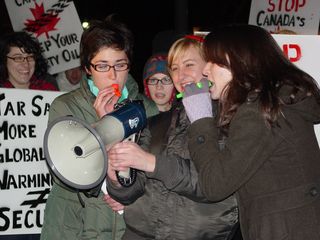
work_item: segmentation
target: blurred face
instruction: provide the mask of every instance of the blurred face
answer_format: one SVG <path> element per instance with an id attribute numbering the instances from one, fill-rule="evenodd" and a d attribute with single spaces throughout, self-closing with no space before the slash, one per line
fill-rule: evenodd
<path id="1" fill-rule="evenodd" d="M 149 78 L 147 82 L 149 91 L 152 99 L 156 104 L 158 107 L 159 111 L 166 111 L 170 110 L 171 106 L 170 100 L 174 89 L 174 86 L 170 77 L 169 76 L 162 73 L 157 73 L 149 77 Z M 160 80 L 162 81 L 157 81 Z"/>
<path id="2" fill-rule="evenodd" d="M 123 51 L 111 48 L 101 48 L 97 54 L 92 58 L 91 63 L 92 64 L 89 69 L 86 69 L 87 73 L 91 75 L 95 85 L 96 85 L 99 90 L 106 89 L 104 88 L 109 87 L 113 84 L 119 84 L 119 89 L 122 91 L 126 81 L 128 74 L 129 69 L 124 70 L 120 71 L 116 71 L 115 68 L 111 68 L 107 71 L 101 71 L 101 69 L 107 68 L 107 65 L 112 66 L 116 65 L 120 68 L 123 68 L 124 65 L 129 63 L 126 53 Z M 97 69 L 100 69 L 98 72 Z"/>
<path id="3" fill-rule="evenodd" d="M 183 55 L 177 57 L 173 60 L 171 68 L 171 76 L 174 84 L 176 88 L 179 92 L 183 92 L 186 85 L 191 83 L 198 82 L 203 78 L 202 72 L 204 67 L 206 63 L 202 57 L 197 49 L 193 47 L 191 47 L 185 51 Z"/>
<path id="4" fill-rule="evenodd" d="M 15 88 L 29 88 L 31 78 L 34 73 L 35 69 L 35 63 L 34 59 L 31 58 L 32 54 L 25 53 L 24 50 L 17 47 L 10 47 L 10 51 L 7 55 L 7 61 L 8 79 L 12 84 Z M 30 56 L 28 60 L 22 58 Z M 11 59 L 14 58 L 16 59 Z"/>
<path id="5" fill-rule="evenodd" d="M 82 78 L 82 71 L 80 67 L 75 67 L 77 68 L 70 69 L 65 71 L 65 73 L 66 77 L 71 84 L 74 85 L 78 84 Z"/>
<path id="6" fill-rule="evenodd" d="M 211 98 L 216 100 L 222 98 L 223 96 L 223 91 L 228 84 L 232 79 L 232 75 L 230 71 L 226 68 L 220 66 L 214 63 L 208 62 L 205 67 L 203 73 L 207 76 L 208 80 L 212 82 L 213 85 L 210 89 L 211 94 Z"/>

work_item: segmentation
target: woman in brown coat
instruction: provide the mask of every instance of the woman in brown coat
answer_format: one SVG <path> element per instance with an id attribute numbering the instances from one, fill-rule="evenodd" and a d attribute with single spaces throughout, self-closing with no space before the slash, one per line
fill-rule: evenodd
<path id="1" fill-rule="evenodd" d="M 240 221 L 242 233 L 245 240 L 320 240 L 320 153 L 313 125 L 320 122 L 320 93 L 314 79 L 291 63 L 283 54 L 281 50 L 270 34 L 260 27 L 244 25 L 222 27 L 213 31 L 206 37 L 204 45 L 205 57 L 208 62 L 203 73 L 213 85 L 208 92 L 198 91 L 202 89 L 190 86 L 186 90 L 183 102 L 192 125 L 188 130 L 188 143 L 192 158 L 199 173 L 200 186 L 205 196 L 212 201 L 218 201 L 233 193 L 236 193 L 240 211 Z M 205 99 L 208 94 L 219 103 L 219 114 L 214 117 L 205 111 L 212 102 Z M 225 149 L 219 149 L 219 139 L 225 139 Z"/>

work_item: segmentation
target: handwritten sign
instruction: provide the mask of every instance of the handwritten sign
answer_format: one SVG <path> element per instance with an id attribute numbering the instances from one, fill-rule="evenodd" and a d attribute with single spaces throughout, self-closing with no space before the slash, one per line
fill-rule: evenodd
<path id="1" fill-rule="evenodd" d="M 40 233 L 43 222 L 43 214 L 47 197 L 50 191 L 52 184 L 52 180 L 46 165 L 43 148 L 43 138 L 47 125 L 50 103 L 62 92 L 10 89 L 0 88 L 0 235 L 36 233 Z"/>
<path id="2" fill-rule="evenodd" d="M 83 31 L 80 20 L 74 5 L 73 1 L 67 0 L 37 0 L 32 1 L 18 0 L 5 0 L 5 1 L 14 31 L 19 31 L 24 30 L 30 33 L 39 40 L 43 54 L 48 61 L 50 74 L 54 74 L 69 69 L 76 67 L 80 65 L 79 56 L 79 49 L 80 39 Z"/>
<path id="3" fill-rule="evenodd" d="M 300 34 L 318 34 L 319 23 L 320 17 L 320 0 L 251 0 L 251 7 L 249 19 L 249 24 L 256 25 L 262 27 L 266 29 L 272 33 L 276 33 L 282 30 L 289 30 L 295 33 Z"/>

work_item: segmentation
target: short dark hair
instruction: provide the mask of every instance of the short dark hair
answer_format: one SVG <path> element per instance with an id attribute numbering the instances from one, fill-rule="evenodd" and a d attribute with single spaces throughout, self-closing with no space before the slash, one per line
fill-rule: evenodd
<path id="1" fill-rule="evenodd" d="M 131 31 L 127 27 L 124 23 L 122 23 L 115 19 L 115 15 L 113 14 L 102 21 L 98 20 L 94 20 L 89 24 L 89 28 L 84 31 L 81 38 L 80 47 L 80 60 L 82 67 L 89 69 L 90 67 L 90 62 L 102 47 L 110 47 L 116 49 L 125 51 L 130 63 L 132 58 L 133 44 L 133 36 Z"/>
<path id="2" fill-rule="evenodd" d="M 27 54 L 33 54 L 35 57 L 35 70 L 34 75 L 38 78 L 42 78 L 46 76 L 48 68 L 47 62 L 42 53 L 40 45 L 37 39 L 33 37 L 26 32 L 22 31 L 17 32 L 13 32 L 6 35 L 1 39 L 0 48 L 0 81 L 4 81 L 8 80 L 7 59 L 7 55 L 10 51 L 10 47 L 17 47 L 24 50 Z"/>

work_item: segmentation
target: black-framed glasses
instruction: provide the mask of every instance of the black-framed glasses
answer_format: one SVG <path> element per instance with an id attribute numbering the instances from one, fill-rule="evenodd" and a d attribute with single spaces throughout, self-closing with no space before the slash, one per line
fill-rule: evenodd
<path id="1" fill-rule="evenodd" d="M 90 63 L 91 66 L 98 72 L 107 72 L 112 68 L 116 71 L 124 71 L 129 69 L 130 67 L 129 63 L 119 63 L 114 65 L 110 65 L 105 63 L 94 64 Z"/>
<path id="2" fill-rule="evenodd" d="M 13 60 L 14 62 L 21 63 L 25 61 L 30 62 L 34 62 L 35 60 L 35 56 L 31 55 L 25 57 L 23 56 L 17 56 L 13 57 L 7 56 L 6 57 Z"/>
<path id="3" fill-rule="evenodd" d="M 150 78 L 146 80 L 147 85 L 156 85 L 160 82 L 163 85 L 171 85 L 173 83 L 171 78 L 167 76 L 165 77 L 164 77 L 160 79 L 154 78 Z"/>

